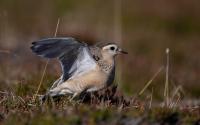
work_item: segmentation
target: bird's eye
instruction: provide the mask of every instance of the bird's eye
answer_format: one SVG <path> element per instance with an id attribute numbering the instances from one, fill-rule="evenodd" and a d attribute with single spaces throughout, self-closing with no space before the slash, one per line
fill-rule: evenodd
<path id="1" fill-rule="evenodd" d="M 111 50 L 115 50 L 115 47 L 110 47 Z"/>

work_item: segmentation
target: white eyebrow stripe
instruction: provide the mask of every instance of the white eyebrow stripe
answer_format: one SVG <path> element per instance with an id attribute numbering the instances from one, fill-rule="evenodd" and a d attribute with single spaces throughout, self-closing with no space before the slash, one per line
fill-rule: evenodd
<path id="1" fill-rule="evenodd" d="M 118 48 L 116 44 L 111 44 L 106 46 L 105 46 L 101 49 L 104 49 L 102 50 L 109 49 L 112 47 Z"/>

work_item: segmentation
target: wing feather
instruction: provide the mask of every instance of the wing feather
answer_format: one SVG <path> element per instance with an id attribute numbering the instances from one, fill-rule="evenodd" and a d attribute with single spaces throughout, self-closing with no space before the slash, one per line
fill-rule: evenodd
<path id="1" fill-rule="evenodd" d="M 71 52 L 72 50 L 81 46 L 83 46 L 83 43 L 78 42 L 73 38 L 68 37 L 66 38 L 52 38 L 42 39 L 38 41 L 32 43 L 33 46 L 31 47 L 32 51 L 36 53 L 37 55 L 47 58 L 53 58 L 60 57 L 65 54 Z"/>
<path id="2" fill-rule="evenodd" d="M 64 81 L 70 78 L 71 77 L 78 75 L 88 70 L 96 65 L 96 64 L 89 50 L 89 48 L 86 43 L 81 43 L 75 40 L 76 39 L 68 37 L 64 38 L 49 38 L 40 40 L 32 43 L 32 48 L 31 46 L 32 51 L 38 55 L 39 56 L 47 58 L 58 58 L 61 64 L 63 73 L 62 77 L 62 81 Z"/>

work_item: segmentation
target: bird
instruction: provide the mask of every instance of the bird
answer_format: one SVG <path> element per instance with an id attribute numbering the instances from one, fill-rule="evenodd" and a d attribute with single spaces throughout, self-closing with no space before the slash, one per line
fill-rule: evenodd
<path id="1" fill-rule="evenodd" d="M 120 48 L 116 43 L 108 42 L 99 42 L 93 45 L 89 45 L 85 42 L 81 42 L 72 37 L 56 37 L 54 38 L 46 38 L 32 42 L 31 48 L 32 52 L 41 57 L 50 59 L 57 58 L 61 64 L 62 70 L 62 74 L 53 84 L 48 91 L 42 98 L 43 99 L 48 96 L 55 97 L 65 95 L 70 95 L 72 96 L 70 100 L 72 100 L 79 95 L 84 92 L 91 92 L 98 91 L 105 88 L 109 86 L 113 83 L 115 75 L 115 61 L 116 56 L 120 54 L 129 54 Z"/>

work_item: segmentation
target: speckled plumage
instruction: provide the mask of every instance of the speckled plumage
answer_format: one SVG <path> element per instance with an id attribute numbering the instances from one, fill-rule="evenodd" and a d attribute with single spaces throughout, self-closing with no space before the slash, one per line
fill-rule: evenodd
<path id="1" fill-rule="evenodd" d="M 89 49 L 93 57 L 97 63 L 101 68 L 103 71 L 104 69 L 104 71 L 109 73 L 112 69 L 113 68 L 114 68 L 114 60 L 113 59 L 110 60 L 113 60 L 113 62 L 112 63 L 108 63 L 107 60 L 103 59 L 102 53 L 101 50 L 102 52 L 102 47 L 96 46 L 97 45 L 90 47 L 90 49 Z M 108 45 L 107 43 L 106 45 Z"/>
<path id="2" fill-rule="evenodd" d="M 73 94 L 73 98 L 83 92 L 87 92 L 96 91 L 104 88 L 108 86 L 113 83 L 115 74 L 115 56 L 121 52 L 123 52 L 116 44 L 112 43 L 99 43 L 92 46 L 88 46 L 87 44 L 78 42 L 72 38 L 47 38 L 49 39 L 44 39 L 34 42 L 32 48 L 33 52 L 40 56 L 48 58 L 58 58 L 61 62 L 63 73 L 61 77 L 57 80 L 56 80 L 47 94 L 48 95 L 53 97 L 54 96 L 69 94 Z"/>

